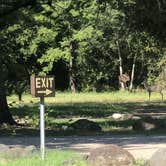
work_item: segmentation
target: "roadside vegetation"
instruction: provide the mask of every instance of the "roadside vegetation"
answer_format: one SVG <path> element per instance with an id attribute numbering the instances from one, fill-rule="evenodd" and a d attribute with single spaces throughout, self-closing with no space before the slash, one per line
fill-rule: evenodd
<path id="1" fill-rule="evenodd" d="M 40 154 L 37 153 L 30 156 L 28 156 L 24 158 L 17 159 L 9 158 L 3 159 L 5 160 L 1 162 L 0 165 L 5 166 L 65 166 L 65 162 L 66 164 L 70 159 L 78 156 L 79 155 L 73 152 L 67 151 L 62 151 L 58 150 L 60 151 L 47 151 L 45 161 L 41 160 L 41 158 Z M 78 161 L 75 166 L 86 166 L 85 162 L 81 161 Z"/>
<path id="2" fill-rule="evenodd" d="M 39 153 L 34 154 L 26 157 L 17 159 L 11 158 L 7 156 L 3 159 L 5 160 L 1 160 L 0 165 L 3 166 L 88 166 L 87 162 L 84 160 L 83 160 L 81 155 L 71 151 L 51 150 L 53 151 L 47 151 L 46 156 L 44 161 L 40 159 L 42 158 L 41 157 Z M 142 166 L 145 162 L 145 160 L 138 160 L 133 164 L 130 166 Z"/>
<path id="3" fill-rule="evenodd" d="M 122 119 L 116 120 L 112 118 L 112 114 L 116 113 L 125 114 L 131 114 L 157 112 L 164 112 L 166 104 L 160 101 L 160 95 L 156 93 L 152 95 L 151 101 L 148 101 L 148 94 L 144 92 L 137 92 L 133 93 L 127 92 L 88 93 L 60 93 L 58 91 L 55 98 L 45 98 L 45 111 L 46 133 L 49 135 L 71 135 L 76 134 L 80 135 L 93 134 L 101 134 L 108 133 L 113 134 L 122 133 L 129 133 L 134 134 L 138 132 L 132 130 L 131 125 L 136 121 L 129 119 Z M 9 126 L 3 125 L 1 128 L 2 134 L 6 135 L 25 135 L 37 135 L 39 126 L 39 99 L 33 98 L 29 95 L 24 95 L 22 103 L 18 101 L 15 95 L 8 97 L 10 109 L 12 113 L 15 120 L 22 124 L 22 126 Z M 68 130 L 68 126 L 79 119 L 87 119 L 96 122 L 101 126 L 102 130 L 101 132 L 95 133 L 72 131 Z M 164 132 L 161 130 L 156 130 L 159 132 Z M 144 131 L 140 131 L 139 133 L 144 133 Z M 162 118 L 161 122 L 165 120 Z M 156 131 L 151 131 L 153 132 L 155 133 Z"/>

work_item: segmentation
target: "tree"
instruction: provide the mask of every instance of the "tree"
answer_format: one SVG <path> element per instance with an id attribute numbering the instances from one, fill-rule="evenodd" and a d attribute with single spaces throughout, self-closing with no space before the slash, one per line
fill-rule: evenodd
<path id="1" fill-rule="evenodd" d="M 11 43 L 13 39 L 12 36 L 9 36 L 6 35 L 10 34 L 10 25 L 8 29 L 6 30 L 1 31 L 0 36 L 1 46 L 0 44 L 1 49 L 0 68 L 1 73 L 0 78 L 1 83 L 0 84 L 0 124 L 5 122 L 11 124 L 11 125 L 16 124 L 12 117 L 7 104 L 6 93 L 6 86 L 5 86 L 8 74 L 8 65 L 9 65 L 16 62 L 18 57 L 19 56 L 15 54 L 13 55 L 9 54 L 14 50 L 12 46 L 10 49 L 10 41 Z M 35 6 L 39 1 L 39 3 L 43 3 L 43 1 L 27 0 L 13 0 L 7 1 L 1 0 L 0 3 L 0 16 L 10 15 L 12 11 L 13 12 L 16 11 L 20 8 L 29 6 Z M 51 5 L 51 1 L 47 0 L 49 1 L 44 1 L 44 3 Z M 9 22 L 5 23 L 6 21 L 5 19 L 1 19 L 4 21 L 3 25 L 5 28 L 7 23 Z M 8 40 L 6 39 L 9 37 L 12 39 L 10 40 Z M 13 19 L 9 18 L 9 21 L 11 21 Z M 17 27 L 13 27 L 13 28 L 17 30 Z M 5 50 L 7 47 L 7 51 Z"/>

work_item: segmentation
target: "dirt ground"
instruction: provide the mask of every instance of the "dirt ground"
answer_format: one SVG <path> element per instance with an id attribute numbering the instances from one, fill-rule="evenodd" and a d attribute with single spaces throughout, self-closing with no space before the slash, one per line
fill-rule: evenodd
<path id="1" fill-rule="evenodd" d="M 92 149 L 106 145 L 111 144 L 115 144 L 119 145 L 125 149 L 126 149 L 137 159 L 149 159 L 155 151 L 159 149 L 160 148 L 166 148 L 166 136 L 142 136 L 138 135 L 132 136 L 124 136 L 120 135 L 116 136 L 106 135 L 108 136 L 78 136 L 58 137 L 46 137 L 46 147 L 50 149 L 57 149 L 74 150 L 83 153 L 89 153 Z M 38 149 L 40 145 L 40 138 L 38 137 L 0 137 L 0 144 L 13 145 L 35 145 Z"/>

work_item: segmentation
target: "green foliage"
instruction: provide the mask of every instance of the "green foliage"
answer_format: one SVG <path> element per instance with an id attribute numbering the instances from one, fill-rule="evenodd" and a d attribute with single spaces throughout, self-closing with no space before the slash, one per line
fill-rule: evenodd
<path id="1" fill-rule="evenodd" d="M 150 82 L 154 82 L 159 77 L 162 67 L 165 63 L 165 44 L 162 37 L 165 32 L 163 28 L 164 18 L 161 16 L 156 17 L 155 6 L 155 2 L 151 4 L 148 1 L 147 4 L 133 0 L 127 0 L 123 1 L 119 0 L 107 1 L 94 0 L 86 1 L 85 0 L 73 1 L 69 0 L 65 1 L 60 0 L 49 3 L 38 2 L 33 8 L 22 8 L 15 12 L 13 16 L 9 16 L 10 23 L 6 24 L 0 34 L 1 46 L 1 61 L 7 61 L 9 65 L 14 64 L 21 63 L 25 66 L 29 73 L 50 73 L 54 74 L 59 72 L 57 66 L 59 62 L 63 62 L 63 68 L 65 68 L 68 78 L 72 75 L 75 81 L 77 90 L 95 90 L 99 91 L 113 89 L 118 87 L 119 64 L 118 49 L 120 50 L 122 58 L 124 72 L 131 74 L 132 66 L 134 62 L 136 67 L 135 72 L 134 84 L 137 86 L 144 79 L 148 77 Z M 7 64 L 3 63 L 5 72 L 10 73 Z M 14 22 L 12 20 L 17 14 L 17 18 Z M 158 24 L 158 31 L 155 30 Z M 71 60 L 73 64 L 71 69 Z M 4 25 L 6 22 L 3 19 Z M 119 49 L 117 44 L 119 44 Z"/>

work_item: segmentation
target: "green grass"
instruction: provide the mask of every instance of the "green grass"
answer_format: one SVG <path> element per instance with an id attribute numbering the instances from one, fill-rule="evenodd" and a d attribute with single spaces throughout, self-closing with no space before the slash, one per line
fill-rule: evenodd
<path id="1" fill-rule="evenodd" d="M 0 165 L 3 166 L 87 166 L 87 164 L 85 160 L 83 160 L 81 155 L 74 152 L 68 151 L 53 151 L 50 150 L 46 152 L 45 161 L 41 160 L 41 157 L 39 153 L 34 154 L 23 158 L 15 159 L 8 157 L 2 157 L 4 158 L 3 162 L 1 159 L 0 161 Z M 143 160 L 137 160 L 135 164 L 131 164 L 131 166 L 141 166 L 146 162 Z"/>
<path id="2" fill-rule="evenodd" d="M 56 97 L 50 98 L 45 98 L 45 105 L 46 133 L 49 135 L 64 135 L 81 134 L 77 133 L 66 130 L 69 124 L 81 118 L 85 118 L 97 122 L 102 128 L 101 134 L 109 132 L 112 133 L 116 132 L 121 133 L 135 133 L 131 129 L 131 124 L 134 122 L 129 120 L 123 121 L 115 121 L 109 117 L 114 113 L 121 113 L 126 114 L 130 113 L 151 112 L 161 112 L 165 111 L 166 103 L 160 101 L 160 95 L 156 93 L 152 94 L 151 102 L 148 101 L 148 95 L 145 91 L 132 93 L 128 92 L 123 92 L 119 92 L 101 93 L 64 93 L 57 93 Z M 38 132 L 39 120 L 39 98 L 32 98 L 31 95 L 23 95 L 23 102 L 18 102 L 17 96 L 13 95 L 8 98 L 9 106 L 14 118 L 23 118 L 27 120 L 27 124 L 22 127 L 1 127 L 1 134 L 13 134 L 20 135 L 24 134 L 31 135 L 37 135 L 39 131 Z M 81 133 L 82 134 L 86 133 Z"/>
<path id="3" fill-rule="evenodd" d="M 79 158 L 79 155 L 73 152 L 67 151 L 49 151 L 46 153 L 46 157 L 44 161 L 42 161 L 40 155 L 38 154 L 33 154 L 35 155 L 24 157 L 26 158 L 15 159 L 11 158 L 13 159 L 8 158 L 7 160 L 4 160 L 4 162 L 0 163 L 0 165 L 5 166 L 65 166 L 64 162 L 65 164 L 68 160 L 70 161 L 73 157 L 73 159 L 77 157 L 78 156 Z M 86 163 L 80 160 L 77 160 L 75 166 L 85 166 L 86 164 Z"/>
<path id="4" fill-rule="evenodd" d="M 98 93 L 94 92 L 80 93 L 70 93 L 68 92 L 64 93 L 58 92 L 56 93 L 56 97 L 50 98 L 46 98 L 45 100 L 47 104 L 49 104 L 72 103 L 109 103 L 134 102 L 148 102 L 148 93 L 144 91 L 140 92 L 135 92 L 131 93 L 126 91 L 125 92 L 121 91 L 118 91 L 114 92 L 108 92 Z M 25 95 L 23 98 L 25 104 L 29 104 L 30 102 L 31 101 L 35 103 L 39 103 L 39 99 L 37 98 L 32 98 L 31 95 Z M 151 97 L 151 101 L 159 101 L 161 98 L 160 94 L 158 93 L 153 93 Z M 18 101 L 17 96 L 13 95 L 8 97 L 9 103 Z"/>

